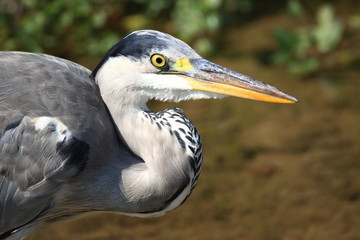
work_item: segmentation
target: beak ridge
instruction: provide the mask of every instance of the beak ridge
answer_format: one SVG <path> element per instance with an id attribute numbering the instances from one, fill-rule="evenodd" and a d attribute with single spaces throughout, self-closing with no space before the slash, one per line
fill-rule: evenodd
<path id="1" fill-rule="evenodd" d="M 284 103 L 294 103 L 299 101 L 296 98 L 270 85 L 254 79 L 248 76 L 231 70 L 206 60 L 201 58 L 197 59 L 191 59 L 190 62 L 192 69 L 187 71 L 181 71 L 180 74 L 185 75 L 190 85 L 196 90 L 212 92 L 233 96 L 245 98 L 262 101 Z"/>

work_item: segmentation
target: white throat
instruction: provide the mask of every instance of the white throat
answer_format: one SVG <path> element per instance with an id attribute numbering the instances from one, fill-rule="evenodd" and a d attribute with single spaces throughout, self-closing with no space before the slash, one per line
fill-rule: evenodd
<path id="1" fill-rule="evenodd" d="M 185 194 L 182 194 L 179 204 L 184 200 L 191 191 L 191 179 L 194 175 L 190 166 L 188 152 L 183 149 L 175 135 L 171 134 L 170 123 L 162 129 L 156 124 L 150 116 L 145 103 L 150 99 L 146 94 L 142 94 L 134 84 L 112 76 L 106 70 L 101 68 L 96 79 L 103 99 L 107 106 L 119 131 L 129 148 L 138 156 L 143 159 L 144 163 L 136 163 L 129 168 L 122 171 L 121 188 L 124 194 L 130 202 L 138 203 L 153 198 L 160 202 L 168 199 L 176 193 L 179 183 L 183 184 L 186 180 L 187 185 Z M 126 72 L 122 74 L 115 74 L 126 78 Z M 110 86 L 117 86 L 116 88 Z"/>

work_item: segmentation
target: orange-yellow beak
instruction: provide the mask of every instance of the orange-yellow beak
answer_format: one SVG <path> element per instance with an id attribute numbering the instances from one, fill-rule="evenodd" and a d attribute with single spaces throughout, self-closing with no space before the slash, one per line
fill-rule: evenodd
<path id="1" fill-rule="evenodd" d="M 296 98 L 281 91 L 281 90 L 245 75 L 228 69 L 201 58 L 197 59 L 179 59 L 172 66 L 173 70 L 182 75 L 185 76 L 188 82 L 194 90 L 204 91 L 239 97 L 268 102 L 287 103 L 294 103 L 299 101 Z"/>

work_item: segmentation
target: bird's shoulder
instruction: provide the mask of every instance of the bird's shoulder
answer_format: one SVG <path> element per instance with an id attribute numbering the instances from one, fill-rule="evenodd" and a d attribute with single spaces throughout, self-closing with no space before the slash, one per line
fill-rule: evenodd
<path id="1" fill-rule="evenodd" d="M 39 117 L 44 116 L 57 118 L 73 132 L 77 137 L 83 139 L 87 138 L 87 134 L 91 134 L 97 125 L 104 125 L 108 118 L 108 113 L 105 105 L 102 100 L 98 87 L 93 79 L 89 76 L 91 72 L 87 68 L 70 61 L 49 55 L 19 52 L 0 52 L 0 115 L 6 116 L 15 112 L 31 117 Z M 9 121 L 5 119 L 4 121 L 0 122 L 0 129 L 5 129 Z"/>
<path id="2" fill-rule="evenodd" d="M 59 190 L 63 184 L 69 182 L 85 168 L 92 141 L 101 141 L 101 136 L 95 134 L 97 128 L 99 132 L 112 124 L 95 82 L 89 77 L 90 71 L 81 66 L 69 61 L 48 55 L 16 52 L 0 52 L 0 216 L 2 220 L 0 224 L 0 238 L 22 226 L 29 223 L 48 209 L 52 203 L 52 194 Z"/>

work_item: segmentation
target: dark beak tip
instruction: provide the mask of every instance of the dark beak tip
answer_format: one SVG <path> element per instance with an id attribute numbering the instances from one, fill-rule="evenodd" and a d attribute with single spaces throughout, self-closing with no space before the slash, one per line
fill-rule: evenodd
<path id="1" fill-rule="evenodd" d="M 292 103 L 297 103 L 301 101 L 295 97 L 291 96 L 292 95 L 287 95 L 287 98 L 292 101 L 294 102 Z"/>

